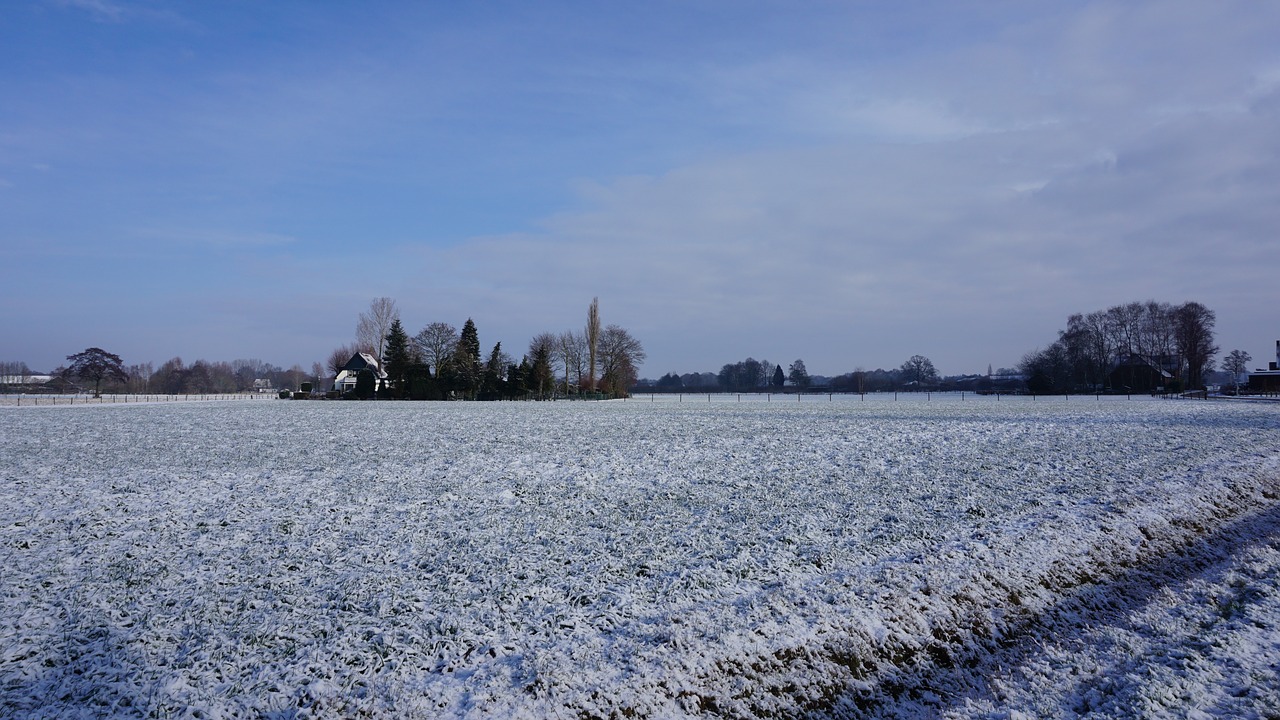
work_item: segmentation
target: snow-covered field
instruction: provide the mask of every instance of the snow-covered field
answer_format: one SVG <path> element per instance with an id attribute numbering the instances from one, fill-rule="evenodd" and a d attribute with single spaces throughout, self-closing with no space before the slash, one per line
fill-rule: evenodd
<path id="1" fill-rule="evenodd" d="M 374 717 L 937 717 L 1188 717 L 1264 717 L 1280 704 L 1280 538 L 1280 409 L 1272 405 L 1153 400 L 938 397 L 759 399 L 572 403 L 211 403 L 0 408 L 0 716 Z"/>

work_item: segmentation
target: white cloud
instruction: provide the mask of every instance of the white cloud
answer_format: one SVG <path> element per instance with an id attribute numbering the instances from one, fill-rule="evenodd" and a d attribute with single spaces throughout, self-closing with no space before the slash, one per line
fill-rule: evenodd
<path id="1" fill-rule="evenodd" d="M 89 13 L 99 20 L 104 21 L 118 22 L 124 17 L 127 11 L 122 5 L 104 0 L 50 0 L 53 4 L 63 7 L 72 8 L 85 11 Z"/>
<path id="2" fill-rule="evenodd" d="M 531 333 L 579 326 L 589 298 L 600 295 L 606 319 L 632 327 L 650 347 L 651 373 L 712 369 L 750 354 L 786 362 L 802 356 L 814 373 L 893 365 L 920 351 L 947 373 L 1013 364 L 1023 352 L 1051 340 L 1068 314 L 1136 299 L 1195 300 L 1264 328 L 1280 217 L 1280 90 L 1280 4 L 1176 1 L 1025 6 L 1003 13 L 937 7 L 883 21 L 880 9 L 860 6 L 838 12 L 858 41 L 787 12 L 788 34 L 767 29 L 691 44 L 627 28 L 625 52 L 602 53 L 614 38 L 586 19 L 566 30 L 555 16 L 535 28 L 435 24 L 428 33 L 324 53 L 263 51 L 249 62 L 200 65 L 160 89 L 103 72 L 52 88 L 66 103 L 1 133 L 15 195 L 35 180 L 64 183 L 86 225 L 107 225 L 83 208 L 135 203 L 119 226 L 150 228 L 142 238 L 205 251 L 204 256 L 288 259 L 295 271 L 268 284 L 237 283 L 275 301 L 294 291 L 326 317 L 353 315 L 373 296 L 396 296 L 410 325 L 475 316 L 485 341 L 520 346 Z M 456 217 L 475 217 L 514 198 L 529 215 L 470 229 Z M 34 212 L 14 203 L 41 230 L 57 210 Z M 59 171 L 37 179 L 30 162 L 54 162 Z M 568 177 L 576 176 L 576 195 L 556 209 Z M 65 168 L 97 179 L 97 185 L 76 186 Z M 378 248 L 357 262 L 349 242 Z M 352 28 L 383 40 L 386 28 Z M 1222 338 L 1223 346 L 1248 346 L 1245 338 Z M 320 349 L 345 340 L 344 327 Z M 450 201 L 472 205 L 455 216 Z"/>
<path id="3" fill-rule="evenodd" d="M 543 233 L 484 238 L 454 251 L 451 262 L 485 268 L 486 282 L 467 301 L 502 306 L 520 322 L 537 322 L 538 313 L 597 295 L 647 338 L 659 338 L 650 372 L 707 370 L 748 351 L 775 359 L 803 356 L 818 373 L 897 363 L 914 352 L 932 353 L 944 371 L 959 372 L 1012 364 L 1027 350 L 1050 340 L 1069 314 L 1151 296 L 1173 302 L 1196 299 L 1226 313 L 1249 311 L 1243 300 L 1270 292 L 1266 269 L 1280 266 L 1272 229 L 1280 225 L 1280 146 L 1272 117 L 1252 110 L 1243 80 L 1233 98 L 1214 90 L 1190 98 L 1186 109 L 1176 113 L 1130 76 L 1113 92 L 1088 89 L 1085 99 L 1054 97 L 1050 106 L 1095 108 L 1074 118 L 1043 122 L 1038 110 L 1005 130 L 954 120 L 942 105 L 885 100 L 860 118 L 873 133 L 832 138 L 817 146 L 725 155 L 656 176 L 583 184 L 583 210 L 550 217 Z M 1081 22 L 1082 34 L 1119 36 L 1096 29 L 1116 20 L 1106 13 Z M 1247 64 L 1218 70 L 1216 75 L 1248 77 L 1254 70 Z M 1069 68 L 1077 83 L 1102 70 L 1081 60 L 1087 71 Z M 524 298 L 540 298 L 523 318 Z M 962 65 L 948 70 L 961 77 L 970 70 Z M 915 143 L 881 142 L 887 136 Z"/>

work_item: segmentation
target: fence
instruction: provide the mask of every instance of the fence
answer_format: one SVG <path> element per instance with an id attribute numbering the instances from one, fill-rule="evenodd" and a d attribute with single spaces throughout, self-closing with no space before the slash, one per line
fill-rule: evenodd
<path id="1" fill-rule="evenodd" d="M 238 393 L 228 393 L 220 394 L 210 393 L 208 394 L 184 394 L 176 395 L 154 394 L 104 394 L 98 397 L 87 394 L 59 395 L 53 394 L 36 394 L 0 395 L 0 406 L 43 406 L 68 405 L 135 404 L 169 402 L 190 402 L 252 400 L 277 397 L 273 395 Z"/>
<path id="2" fill-rule="evenodd" d="M 754 402 L 777 403 L 850 402 L 1066 402 L 1108 402 L 1145 399 L 1185 399 L 1214 400 L 1216 396 L 1200 393 L 1154 395 L 1148 394 L 1066 394 L 1050 395 L 993 393 L 983 394 L 964 391 L 948 392 L 886 392 L 864 393 L 823 392 L 767 393 L 655 393 L 635 394 L 628 398 L 628 402 L 651 403 L 731 403 Z"/>

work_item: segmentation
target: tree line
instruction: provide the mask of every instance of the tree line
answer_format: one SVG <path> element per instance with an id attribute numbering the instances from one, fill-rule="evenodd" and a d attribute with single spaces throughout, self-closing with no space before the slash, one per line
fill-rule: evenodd
<path id="1" fill-rule="evenodd" d="M 1047 347 L 1030 352 L 1021 359 L 1020 368 L 1030 391 L 1039 393 L 1095 392 L 1123 391 L 1128 378 L 1116 369 L 1149 367 L 1152 372 L 1167 374 L 1164 387 L 1167 392 L 1205 388 L 1206 377 L 1214 368 L 1214 357 L 1219 350 L 1214 341 L 1215 313 L 1196 301 L 1178 305 L 1150 300 L 1119 305 L 1086 314 L 1073 314 L 1068 317 L 1066 328 L 1058 332 L 1058 338 Z"/>
<path id="2" fill-rule="evenodd" d="M 912 355 L 901 367 L 890 370 L 879 369 L 872 371 L 857 370 L 834 378 L 814 376 L 809 373 L 803 359 L 797 359 L 784 370 L 782 366 L 749 357 L 745 360 L 723 365 L 718 373 L 690 373 L 681 375 L 670 371 L 656 381 L 642 380 L 638 389 L 643 391 L 662 392 L 783 392 L 802 391 L 819 386 L 828 390 L 844 392 L 870 392 L 919 389 L 935 389 L 948 388 L 947 379 L 940 377 L 932 361 L 924 355 Z"/>
<path id="3" fill-rule="evenodd" d="M 460 330 L 445 321 L 429 322 L 411 337 L 405 330 L 394 299 L 375 298 L 366 312 L 359 313 L 354 342 L 336 348 L 325 363 L 313 363 L 309 372 L 297 364 L 287 370 L 255 359 L 187 364 L 178 356 L 155 368 L 149 363 L 127 365 L 97 347 L 67 357 L 72 365 L 56 368 L 46 389 L 68 391 L 73 380 L 92 380 L 95 391 L 184 394 L 240 392 L 279 388 L 297 389 L 304 381 L 327 390 L 355 353 L 368 353 L 387 372 L 385 383 L 372 376 L 353 395 L 417 399 L 541 399 L 592 394 L 620 398 L 631 392 L 756 392 L 804 390 L 816 384 L 833 391 L 963 390 L 1049 394 L 1076 392 L 1125 392 L 1127 380 L 1118 368 L 1146 366 L 1158 374 L 1165 392 L 1203 388 L 1215 365 L 1214 312 L 1200 303 L 1133 302 L 1088 313 L 1072 314 L 1052 344 L 1025 354 L 1017 367 L 977 375 L 942 377 L 928 357 L 915 354 L 895 369 L 857 370 L 832 378 L 810 376 L 802 358 L 784 366 L 751 357 L 723 365 L 718 373 L 668 373 L 656 381 L 637 379 L 637 368 L 647 356 L 641 343 L 621 326 L 601 323 L 598 298 L 591 301 L 582 329 L 539 333 L 530 340 L 518 361 L 499 343 L 483 358 L 476 324 L 469 317 Z M 23 362 L 0 363 L 8 388 L 16 379 L 36 375 Z M 1223 369 L 1240 376 L 1249 361 L 1247 353 L 1235 351 L 1224 358 Z M 102 357 L 111 371 L 101 372 Z"/>
<path id="4" fill-rule="evenodd" d="M 52 379 L 36 383 L 35 379 L 46 374 L 33 372 L 24 362 L 6 362 L 0 365 L 0 374 L 10 378 L 7 385 L 22 391 L 77 392 L 91 383 L 96 392 L 147 394 L 203 394 L 263 391 L 279 388 L 296 388 L 305 382 L 319 382 L 324 373 L 320 363 L 314 363 L 309 372 L 296 364 L 287 369 L 258 359 L 239 359 L 232 361 L 208 361 L 201 359 L 188 364 L 179 356 L 165 362 L 157 369 L 151 362 L 126 364 L 116 355 L 99 348 L 88 348 L 82 352 L 67 356 L 68 364 L 59 366 L 47 374 Z"/>
<path id="5" fill-rule="evenodd" d="M 1215 365 L 1214 312 L 1196 301 L 1176 305 L 1152 300 L 1125 304 L 1090 313 L 1069 315 L 1066 328 L 1050 346 L 1027 353 L 1016 368 L 987 369 L 987 374 L 943 377 L 928 357 L 916 354 L 894 369 L 858 370 L 827 379 L 808 375 L 803 360 L 797 360 L 787 368 L 751 358 L 723 365 L 718 373 L 668 373 L 655 381 L 641 381 L 641 392 L 744 392 L 801 391 L 814 385 L 836 392 L 878 392 L 910 390 L 1056 393 L 1079 392 L 1124 392 L 1126 376 L 1116 374 L 1117 366 L 1148 366 L 1163 379 L 1161 387 L 1168 392 L 1202 388 Z M 1244 366 L 1238 350 L 1224 366 L 1224 370 Z"/>
<path id="6" fill-rule="evenodd" d="M 387 375 L 383 383 L 369 370 L 362 372 L 349 396 L 423 400 L 509 400 L 591 395 L 623 398 L 637 382 L 637 369 L 646 356 L 642 343 L 618 324 L 602 324 L 597 297 L 589 304 L 583 329 L 537 333 L 529 342 L 518 362 L 498 341 L 484 358 L 476 324 L 468 317 L 461 330 L 446 321 L 429 322 L 411 337 L 405 329 L 394 299 L 383 297 L 373 299 L 368 310 L 359 314 L 354 342 L 334 349 L 326 364 L 332 378 L 338 376 L 358 352 L 374 358 Z"/>

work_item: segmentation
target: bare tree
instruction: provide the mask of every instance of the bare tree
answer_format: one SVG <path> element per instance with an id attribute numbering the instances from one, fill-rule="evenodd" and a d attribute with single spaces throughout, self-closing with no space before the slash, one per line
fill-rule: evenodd
<path id="1" fill-rule="evenodd" d="M 1223 360 L 1223 369 L 1227 372 L 1231 374 L 1235 391 L 1238 395 L 1239 389 L 1239 380 L 1241 375 L 1248 371 L 1248 365 L 1252 360 L 1252 356 L 1247 352 L 1236 349 L 1230 352 Z"/>
<path id="2" fill-rule="evenodd" d="M 0 363 L 0 374 L 8 378 L 10 382 L 17 384 L 26 384 L 33 373 L 24 361 L 6 361 Z"/>
<path id="3" fill-rule="evenodd" d="M 938 376 L 937 370 L 930 359 L 921 355 L 913 355 L 900 368 L 903 383 L 908 385 L 914 382 L 921 386 L 932 383 L 937 380 Z"/>
<path id="4" fill-rule="evenodd" d="M 126 369 L 128 380 L 128 391 L 135 393 L 140 393 L 147 392 L 149 388 L 149 382 L 154 370 L 151 362 L 130 365 Z"/>
<path id="5" fill-rule="evenodd" d="M 1185 385 L 1189 389 L 1202 388 L 1205 373 L 1210 370 L 1213 356 L 1218 352 L 1218 347 L 1213 343 L 1213 329 L 1217 318 L 1214 312 L 1198 302 L 1187 302 L 1175 310 L 1177 344 L 1180 355 L 1186 367 Z"/>
<path id="6" fill-rule="evenodd" d="M 594 392 L 596 388 L 596 374 L 598 350 L 601 332 L 599 310 L 598 297 L 594 297 L 588 309 L 588 317 L 585 332 L 588 354 L 588 365 L 589 391 Z"/>
<path id="7" fill-rule="evenodd" d="M 443 322 L 433 322 L 427 326 L 413 338 L 413 344 L 422 361 L 427 363 L 434 370 L 436 378 L 440 378 L 440 370 L 445 365 L 456 348 L 460 339 L 459 331 L 450 324 Z"/>
<path id="8" fill-rule="evenodd" d="M 627 331 L 619 326 L 610 324 L 600 335 L 599 348 L 602 381 L 605 391 L 615 396 L 625 396 L 637 380 L 637 367 L 647 357 L 642 344 Z"/>
<path id="9" fill-rule="evenodd" d="M 386 297 L 379 297 L 372 300 L 368 312 L 360 314 L 356 330 L 356 336 L 357 344 L 362 351 L 371 352 L 381 365 L 387 335 L 393 322 L 399 318 L 399 312 L 393 299 Z"/>
<path id="10" fill-rule="evenodd" d="M 565 331 L 558 336 L 556 350 L 558 359 L 565 369 L 565 393 L 574 392 L 580 387 L 585 370 L 585 362 L 587 354 L 585 335 L 572 331 Z"/>
<path id="11" fill-rule="evenodd" d="M 335 376 L 339 374 L 346 366 L 351 359 L 358 351 L 356 346 L 352 345 L 342 345 L 332 351 L 327 360 L 327 369 Z"/>

